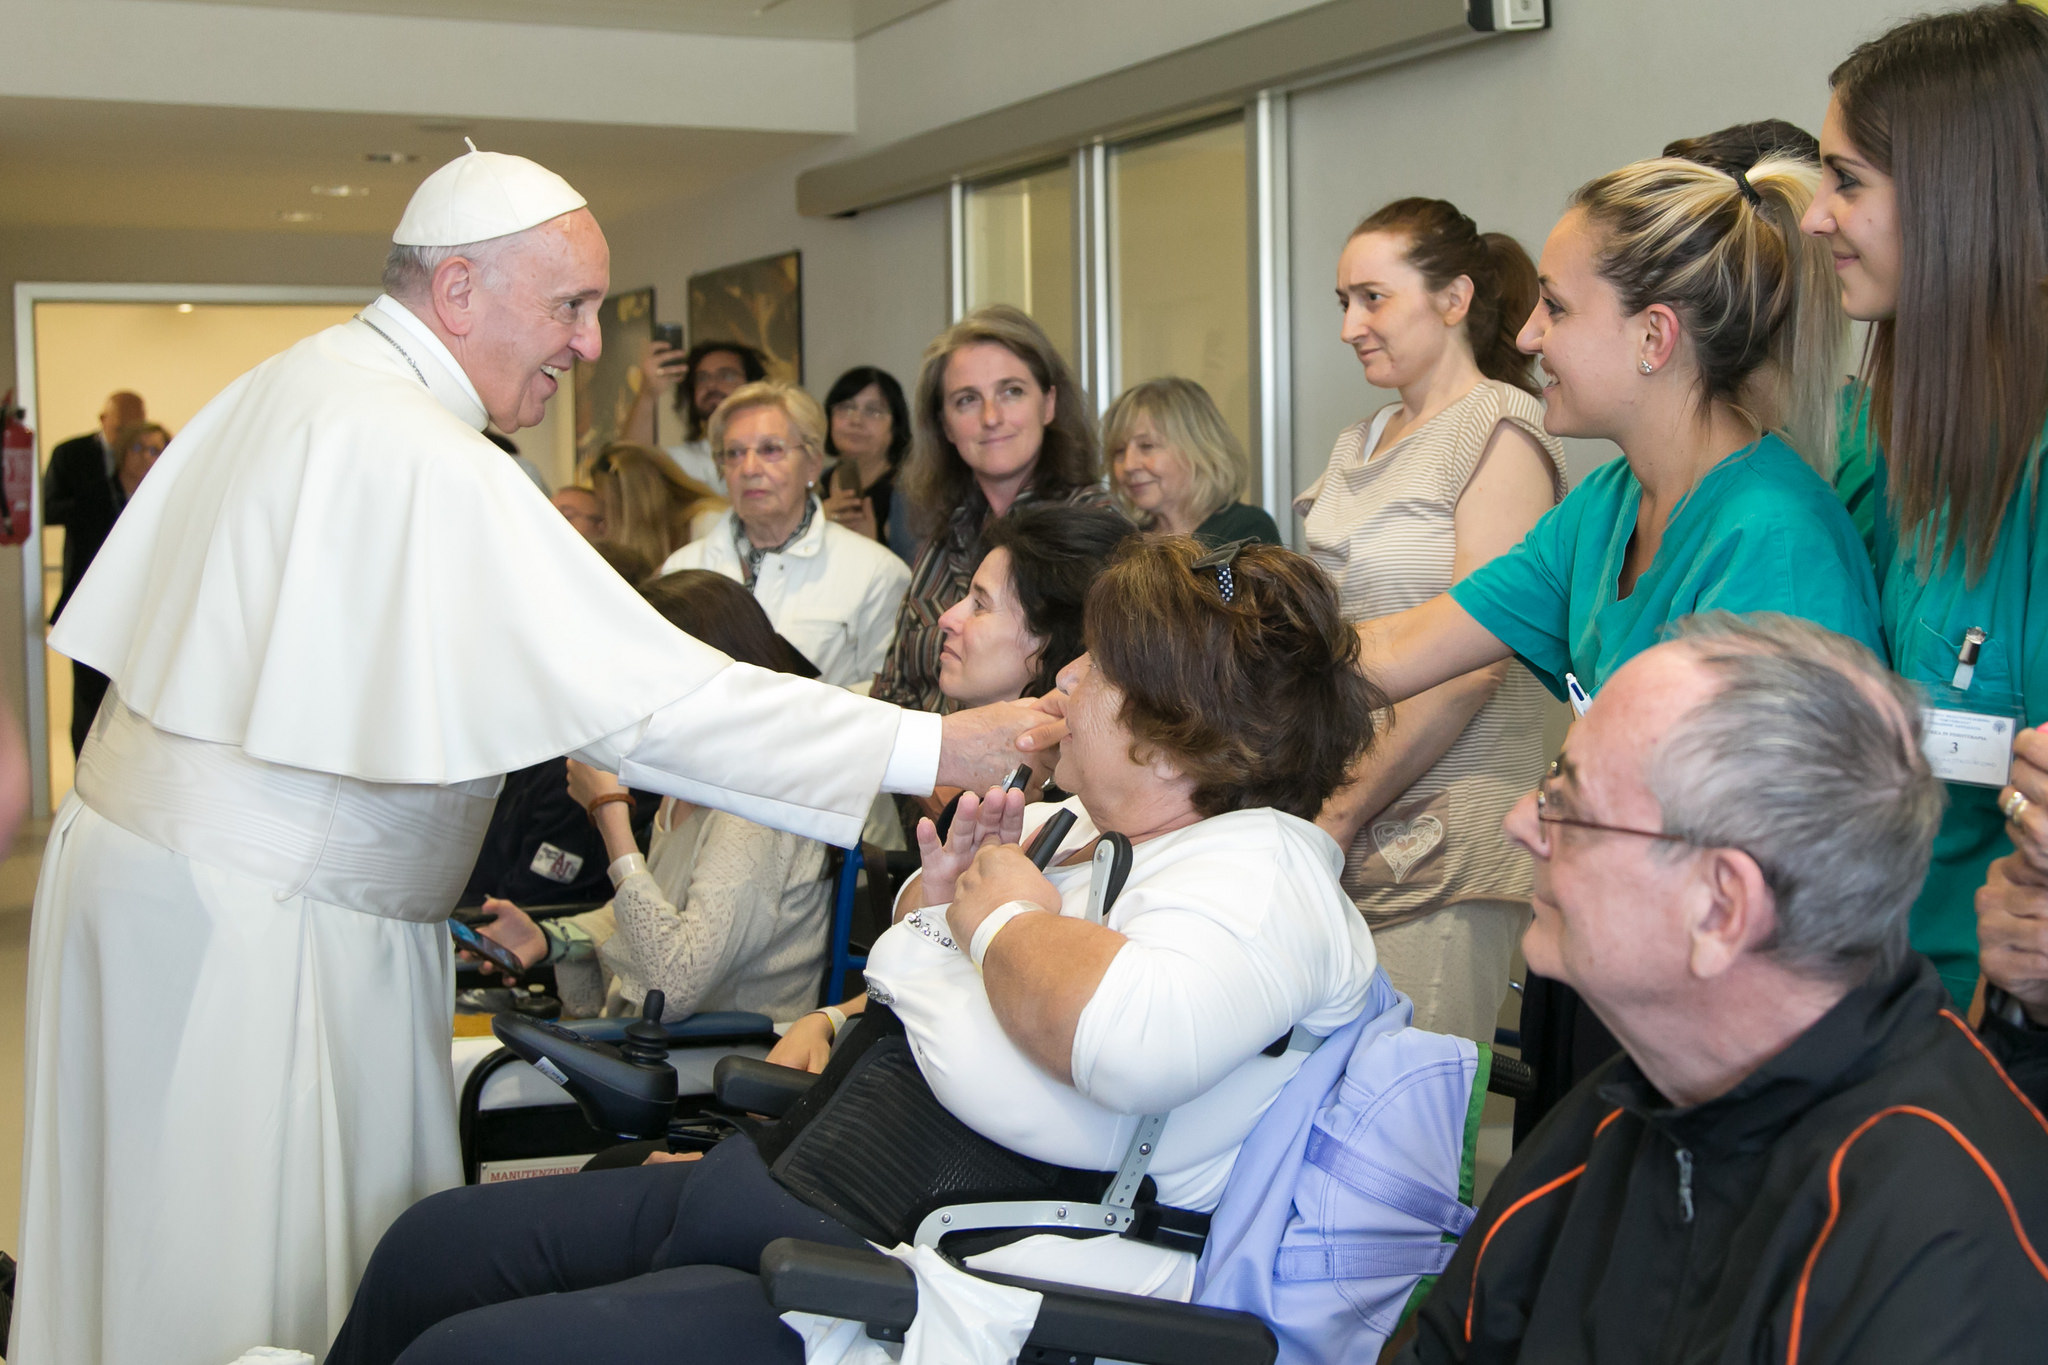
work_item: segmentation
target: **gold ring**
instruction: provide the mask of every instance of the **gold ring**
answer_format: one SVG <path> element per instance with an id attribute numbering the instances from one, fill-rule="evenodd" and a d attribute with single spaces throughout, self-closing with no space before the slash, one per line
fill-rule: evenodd
<path id="1" fill-rule="evenodd" d="M 2017 822 L 2031 803 L 2028 797 L 2021 791 L 2014 789 L 2000 804 L 2001 812 L 2008 821 Z"/>

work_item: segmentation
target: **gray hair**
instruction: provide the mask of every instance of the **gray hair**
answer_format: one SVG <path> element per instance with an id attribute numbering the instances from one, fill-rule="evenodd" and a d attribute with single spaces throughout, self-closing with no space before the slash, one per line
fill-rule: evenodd
<path id="1" fill-rule="evenodd" d="M 394 244 L 385 262 L 381 284 L 384 292 L 395 299 L 417 300 L 425 297 L 438 266 L 460 256 L 474 263 L 483 284 L 495 285 L 499 259 L 508 244 L 518 233 L 482 242 L 451 246 L 418 246 Z"/>
<path id="2" fill-rule="evenodd" d="M 1906 959 L 1908 913 L 1925 876 L 1946 794 L 1921 752 L 1920 696 L 1863 645 L 1806 621 L 1768 612 L 1743 616 L 1711 611 L 1679 621 L 1666 637 L 1686 646 L 1721 684 L 1714 696 L 1691 711 L 1657 747 L 1646 765 L 1646 783 L 1662 812 L 1663 830 L 1697 847 L 1738 848 L 1756 860 L 1776 900 L 1776 928 L 1762 949 L 1788 968 L 1810 976 L 1853 981 L 1894 973 Z"/>

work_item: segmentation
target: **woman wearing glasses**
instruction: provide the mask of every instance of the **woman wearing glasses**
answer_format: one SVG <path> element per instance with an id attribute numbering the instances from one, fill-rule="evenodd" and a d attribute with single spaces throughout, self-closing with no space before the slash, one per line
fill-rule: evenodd
<path id="1" fill-rule="evenodd" d="M 893 639 L 898 608 L 910 577 L 906 566 L 877 541 L 849 530 L 825 516 L 814 493 L 822 472 L 826 419 L 818 403 L 800 388 L 776 381 L 760 381 L 735 390 L 711 415 L 707 428 L 733 507 L 709 532 L 669 556 L 661 570 L 709 569 L 748 586 L 779 632 L 817 667 L 823 682 L 863 688 L 881 665 Z"/>
<path id="2" fill-rule="evenodd" d="M 895 505 L 894 490 L 897 466 L 909 447 L 911 426 L 905 397 L 898 381 L 888 372 L 872 366 L 858 366 L 843 373 L 828 392 L 825 404 L 829 422 L 824 452 L 838 462 L 828 469 L 821 491 L 825 515 L 860 535 L 885 542 L 907 563 L 915 557 L 916 545 Z"/>

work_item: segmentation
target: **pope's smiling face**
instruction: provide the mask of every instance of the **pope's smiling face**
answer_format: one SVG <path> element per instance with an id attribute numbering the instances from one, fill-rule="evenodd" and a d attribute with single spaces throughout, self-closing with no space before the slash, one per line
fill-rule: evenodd
<path id="1" fill-rule="evenodd" d="M 609 288 L 609 246 L 591 213 L 581 208 L 523 232 L 487 258 L 463 302 L 463 327 L 451 347 L 479 394 L 492 421 L 506 433 L 538 424 L 545 416 L 545 406 L 576 359 L 596 360 L 602 346 L 596 313 Z M 437 271 L 437 312 L 444 300 Z"/>

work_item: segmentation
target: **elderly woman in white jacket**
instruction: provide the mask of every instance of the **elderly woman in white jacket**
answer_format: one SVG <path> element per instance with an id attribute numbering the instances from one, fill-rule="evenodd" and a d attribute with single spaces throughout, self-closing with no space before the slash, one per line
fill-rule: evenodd
<path id="1" fill-rule="evenodd" d="M 854 1246 L 899 1238 L 930 1190 L 943 1186 L 944 1204 L 975 1201 L 953 1173 L 1003 1164 L 1008 1188 L 1019 1163 L 1049 1163 L 1083 1177 L 1117 1168 L 1144 1116 L 1165 1116 L 1150 1162 L 1159 1219 L 1091 1237 L 1029 1235 L 968 1262 L 1078 1284 L 1187 1299 L 1196 1256 L 1161 1229 L 1198 1237 L 1250 1130 L 1307 1054 L 1271 1045 L 1297 1030 L 1328 1037 L 1365 1007 L 1375 966 L 1369 934 L 1337 881 L 1341 852 L 1311 820 L 1370 740 L 1377 692 L 1357 670 L 1357 645 L 1327 580 L 1307 559 L 1271 545 L 1204 553 L 1191 537 L 1158 537 L 1128 542 L 1089 594 L 1086 654 L 1061 673 L 1068 732 L 1055 774 L 1078 817 L 1042 874 L 1018 845 L 1026 827 L 1054 813 L 1014 792 L 964 798 L 945 844 L 921 822 L 923 865 L 869 958 L 870 997 L 840 1008 L 872 1015 L 810 1120 L 757 1139 L 737 1135 L 701 1158 L 449 1192 L 415 1205 L 380 1244 L 328 1365 L 585 1362 L 799 1362 L 804 1350 L 752 1280 L 763 1246 L 782 1235 Z M 1096 831 L 1123 832 L 1134 846 L 1128 881 L 1105 915 L 1090 906 Z M 818 1064 L 837 1021 L 819 1014 L 798 1022 L 777 1057 Z M 861 1076 L 895 1087 L 878 1099 Z"/>
<path id="2" fill-rule="evenodd" d="M 741 582 L 752 591 L 777 629 L 818 668 L 823 681 L 865 692 L 893 643 L 897 610 L 909 582 L 909 569 L 881 543 L 848 530 L 822 514 L 815 492 L 822 470 L 826 417 L 816 401 L 798 387 L 762 380 L 737 389 L 709 418 L 708 437 L 733 506 L 711 531 L 677 550 L 661 566 L 663 573 L 706 568 Z"/>

